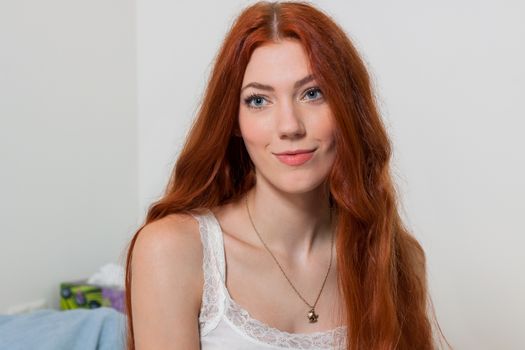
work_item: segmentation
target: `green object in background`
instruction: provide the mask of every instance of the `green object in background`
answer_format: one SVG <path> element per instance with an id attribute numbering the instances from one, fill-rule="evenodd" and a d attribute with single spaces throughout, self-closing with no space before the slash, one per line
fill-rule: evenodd
<path id="1" fill-rule="evenodd" d="M 60 306 L 62 310 L 67 310 L 80 308 L 91 309 L 98 308 L 102 306 L 111 307 L 111 301 L 103 297 L 102 291 L 102 287 L 88 284 L 84 281 L 60 283 Z"/>

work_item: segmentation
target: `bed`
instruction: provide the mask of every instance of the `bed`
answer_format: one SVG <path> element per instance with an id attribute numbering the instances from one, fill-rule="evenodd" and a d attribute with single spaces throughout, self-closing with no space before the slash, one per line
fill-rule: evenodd
<path id="1" fill-rule="evenodd" d="M 106 307 L 101 307 L 94 309 L 78 309 L 61 311 L 50 309 L 38 310 L 26 314 L 8 315 L 0 315 L 0 350 L 18 350 L 38 349 L 45 350 L 114 350 L 125 349 L 126 329 L 126 319 L 124 314 L 112 308 Z"/>

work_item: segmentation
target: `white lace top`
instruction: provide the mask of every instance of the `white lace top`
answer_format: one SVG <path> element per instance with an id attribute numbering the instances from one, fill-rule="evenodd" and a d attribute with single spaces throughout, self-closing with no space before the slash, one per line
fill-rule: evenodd
<path id="1" fill-rule="evenodd" d="M 204 283 L 202 302 L 199 319 L 201 350 L 239 350 L 298 349 L 319 350 L 344 349 L 346 338 L 346 326 L 341 326 L 330 331 L 309 333 L 289 333 L 272 327 L 251 317 L 249 313 L 234 301 L 230 296 L 226 286 L 225 274 L 226 270 L 223 237 L 223 233 L 218 221 L 210 209 L 204 214 L 191 214 L 199 221 L 200 235 L 203 246 L 203 261 Z"/>

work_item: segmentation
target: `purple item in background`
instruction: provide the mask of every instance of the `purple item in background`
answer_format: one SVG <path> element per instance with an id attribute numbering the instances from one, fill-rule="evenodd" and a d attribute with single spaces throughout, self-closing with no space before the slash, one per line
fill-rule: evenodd
<path id="1" fill-rule="evenodd" d="M 87 302 L 86 301 L 85 297 L 83 293 L 79 291 L 80 292 L 77 292 L 75 296 L 75 300 L 78 305 L 83 305 Z"/>
<path id="2" fill-rule="evenodd" d="M 91 309 L 102 307 L 110 307 L 122 313 L 125 313 L 125 290 L 118 286 L 105 286 L 87 283 L 87 280 L 79 280 L 81 281 L 69 282 L 64 282 L 60 284 L 60 306 L 61 310 L 68 310 L 80 308 Z"/>
<path id="3" fill-rule="evenodd" d="M 102 297 L 109 300 L 111 303 L 111 307 L 123 313 L 124 313 L 124 291 L 119 289 L 105 287 L 101 287 L 102 289 Z"/>

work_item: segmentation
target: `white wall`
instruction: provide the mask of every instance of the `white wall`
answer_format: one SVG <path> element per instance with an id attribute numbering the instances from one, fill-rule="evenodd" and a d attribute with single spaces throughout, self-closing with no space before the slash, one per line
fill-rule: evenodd
<path id="1" fill-rule="evenodd" d="M 394 166 L 402 196 L 407 223 L 426 250 L 428 258 L 430 286 L 438 318 L 445 334 L 456 349 L 525 349 L 525 341 L 521 334 L 525 326 L 524 225 L 522 221 L 525 169 L 524 155 L 525 141 L 521 135 L 524 125 L 523 91 L 525 86 L 524 5 L 520 2 L 444 1 L 432 4 L 413 1 L 327 1 L 313 1 L 331 14 L 347 30 L 368 63 L 376 85 L 378 97 L 395 146 Z M 230 23 L 241 8 L 252 1 L 223 1 L 175 2 L 138 0 L 139 172 L 139 216 L 143 217 L 147 206 L 161 194 L 200 99 L 211 62 Z"/>
<path id="2" fill-rule="evenodd" d="M 137 153 L 135 3 L 126 1 L 78 1 L 60 0 L 42 1 L 0 1 L 0 287 L 0 314 L 13 305 L 44 299 L 53 307 L 58 307 L 60 282 L 88 277 L 107 262 L 120 262 L 123 248 L 137 222 Z"/>

